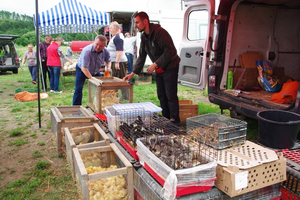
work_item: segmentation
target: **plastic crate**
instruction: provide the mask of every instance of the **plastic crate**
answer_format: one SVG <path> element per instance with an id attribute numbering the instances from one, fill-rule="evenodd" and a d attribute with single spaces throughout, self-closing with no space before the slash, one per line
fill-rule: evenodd
<path id="1" fill-rule="evenodd" d="M 204 115 L 193 117 L 187 119 L 187 134 L 194 138 L 196 141 L 203 142 L 208 145 L 214 148 L 218 149 L 222 149 L 242 144 L 244 144 L 246 139 L 247 126 L 247 122 L 235 119 L 221 115 L 215 114 L 207 114 Z"/>
<path id="2" fill-rule="evenodd" d="M 105 114 L 107 118 L 108 128 L 115 139 L 116 137 L 116 132 L 119 132 L 121 123 L 125 123 L 129 125 L 135 121 L 139 117 L 143 122 L 149 126 L 151 118 L 151 115 L 152 113 L 148 111 L 144 111 L 144 109 L 142 108 L 137 108 L 127 109 L 116 111 L 114 107 L 112 106 L 107 106 L 109 107 L 105 107 L 106 114 Z"/>
<path id="3" fill-rule="evenodd" d="M 287 174 L 286 181 L 285 180 L 282 184 L 282 187 L 286 189 L 295 196 L 299 198 L 300 198 L 300 172 L 292 167 L 288 166 L 287 167 L 287 171 L 286 169 Z"/>
<path id="4" fill-rule="evenodd" d="M 300 197 L 295 194 L 288 189 L 283 187 L 282 185 L 281 188 L 281 199 L 284 200 L 300 200 Z"/>
<path id="5" fill-rule="evenodd" d="M 213 161 L 214 160 L 208 157 L 212 156 L 212 152 L 205 152 L 205 148 L 201 147 L 199 143 L 194 143 L 186 139 L 185 144 L 189 146 L 189 149 L 195 150 L 187 152 L 193 154 L 198 152 L 197 156 L 197 160 L 200 164 L 194 167 L 188 167 L 184 169 L 176 170 L 174 167 L 172 168 L 165 163 L 147 148 L 147 141 L 151 141 L 146 138 L 138 138 L 137 141 L 137 155 L 138 155 L 140 164 L 163 186 L 164 197 L 169 198 L 170 196 L 177 197 L 194 193 L 206 191 L 212 188 L 213 185 L 216 178 L 216 169 L 217 163 Z M 158 140 L 164 140 L 171 137 L 167 136 L 157 136 Z M 183 137 L 181 141 L 185 140 Z M 182 152 L 178 150 L 177 153 Z"/>

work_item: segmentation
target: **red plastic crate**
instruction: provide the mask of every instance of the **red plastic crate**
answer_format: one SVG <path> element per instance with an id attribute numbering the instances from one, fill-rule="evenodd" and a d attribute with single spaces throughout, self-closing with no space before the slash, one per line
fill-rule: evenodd
<path id="1" fill-rule="evenodd" d="M 218 178 L 212 178 L 214 179 L 202 180 L 201 183 L 206 183 L 206 185 L 204 186 L 190 186 L 188 187 L 184 185 L 178 185 L 177 188 L 177 192 L 176 197 L 178 197 L 186 195 L 200 192 L 204 192 L 210 190 L 214 184 L 214 181 Z M 152 175 L 154 179 L 163 186 L 164 186 L 165 180 L 160 177 L 157 173 L 152 170 L 152 169 L 146 162 L 141 159 L 139 161 L 142 166 Z M 190 182 L 189 184 L 191 184 Z"/>
<path id="2" fill-rule="evenodd" d="M 300 164 L 300 149 L 295 150 L 291 150 L 285 149 L 283 151 L 282 149 L 283 156 L 297 163 L 298 164 Z"/>
<path id="3" fill-rule="evenodd" d="M 299 197 L 295 194 L 287 189 L 281 186 L 281 199 L 284 200 L 300 200 L 300 197 Z"/>
<path id="4" fill-rule="evenodd" d="M 137 150 L 135 150 L 129 145 L 128 145 L 122 137 L 123 133 L 122 131 L 118 131 L 120 132 L 115 132 L 116 134 L 117 141 L 127 150 L 134 159 L 139 160 L 138 156 L 137 155 Z"/>

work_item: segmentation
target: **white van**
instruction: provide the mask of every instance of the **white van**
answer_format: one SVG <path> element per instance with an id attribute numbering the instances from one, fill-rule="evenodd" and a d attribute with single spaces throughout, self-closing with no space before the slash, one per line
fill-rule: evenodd
<path id="1" fill-rule="evenodd" d="M 274 73 L 282 84 L 288 79 L 300 81 L 300 0 L 222 0 L 216 5 L 215 0 L 185 0 L 185 5 L 184 24 L 180 55 L 179 84 L 204 91 L 207 87 L 210 102 L 219 105 L 221 109 L 229 109 L 232 117 L 240 117 L 247 116 L 255 119 L 258 111 L 273 109 L 288 110 L 294 112 L 300 113 L 300 87 L 293 92 L 298 93 L 294 102 L 286 103 L 278 103 L 270 101 L 273 93 L 263 90 L 258 83 L 258 71 L 256 65 L 257 60 L 269 61 L 274 67 Z M 233 72 L 233 90 L 227 90 L 229 70 Z"/>

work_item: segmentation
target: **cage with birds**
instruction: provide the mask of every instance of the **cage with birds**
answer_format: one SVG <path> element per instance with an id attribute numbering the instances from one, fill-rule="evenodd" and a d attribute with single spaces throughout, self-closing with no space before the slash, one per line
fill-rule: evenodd
<path id="1" fill-rule="evenodd" d="M 132 103 L 133 101 L 133 84 L 129 82 L 126 82 L 119 78 L 115 77 L 94 77 L 90 79 L 89 79 L 88 83 L 89 101 L 89 106 L 97 113 L 103 114 L 106 106 L 111 106 L 115 104 L 124 103 Z M 121 94 L 118 93 L 120 92 Z"/>
<path id="2" fill-rule="evenodd" d="M 65 155 L 65 139 L 64 128 L 67 127 L 71 128 L 85 126 L 94 125 L 92 124 L 97 123 L 100 121 L 95 116 L 84 107 L 82 106 L 59 106 L 50 109 L 51 125 L 51 131 L 54 133 L 56 141 L 57 151 L 58 155 L 61 156 Z"/>
<path id="3" fill-rule="evenodd" d="M 241 120 L 235 119 L 222 115 L 212 113 L 189 118 L 187 118 L 187 134 L 191 136 L 195 141 L 202 142 L 214 148 L 218 149 L 222 149 L 234 146 L 245 143 L 246 139 L 247 127 L 247 122 Z"/>
<path id="4" fill-rule="evenodd" d="M 99 146 L 106 146 L 110 144 L 110 140 L 109 138 L 100 127 L 98 124 L 94 123 L 94 124 L 90 126 L 86 126 L 75 128 L 64 128 L 66 146 L 65 144 L 67 159 L 67 160 L 69 164 L 73 179 L 75 182 L 74 161 L 74 157 L 72 149 L 77 147 L 77 148 L 81 149 L 82 148 L 91 148 Z"/>
<path id="5" fill-rule="evenodd" d="M 177 197 L 204 191 L 210 190 L 214 184 L 216 177 L 216 169 L 217 163 L 216 161 L 217 151 L 210 147 L 193 141 L 184 135 L 153 135 L 137 139 L 137 153 L 140 163 L 163 187 L 163 196 L 168 199 L 174 199 Z"/>
<path id="6" fill-rule="evenodd" d="M 73 149 L 74 156 L 76 184 L 81 194 L 83 200 L 94 199 L 98 199 L 101 197 L 105 199 L 118 200 L 123 200 L 128 199 L 133 200 L 134 196 L 133 179 L 133 169 L 132 165 L 120 151 L 115 144 L 111 144 L 108 146 L 89 148 L 85 149 L 85 148 L 80 149 L 76 148 Z"/>

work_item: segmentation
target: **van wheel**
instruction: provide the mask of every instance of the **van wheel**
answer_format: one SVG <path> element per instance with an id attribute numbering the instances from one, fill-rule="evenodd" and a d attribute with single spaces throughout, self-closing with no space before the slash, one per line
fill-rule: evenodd
<path id="1" fill-rule="evenodd" d="M 14 74 L 17 74 L 18 73 L 18 69 L 13 69 L 15 70 L 12 70 Z"/>

